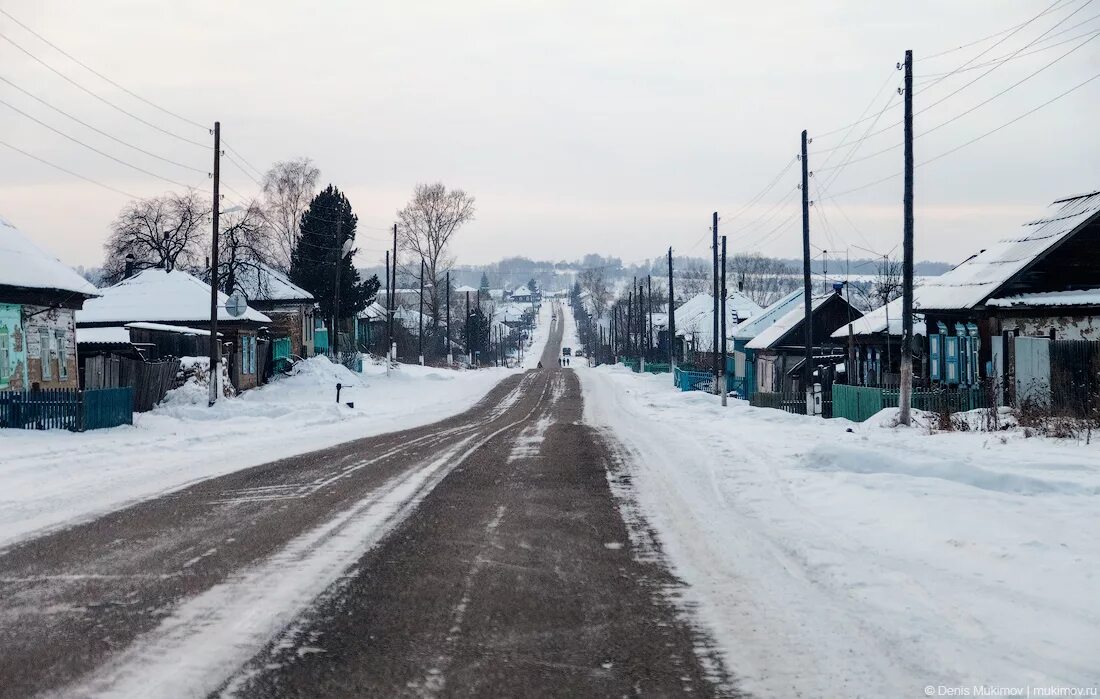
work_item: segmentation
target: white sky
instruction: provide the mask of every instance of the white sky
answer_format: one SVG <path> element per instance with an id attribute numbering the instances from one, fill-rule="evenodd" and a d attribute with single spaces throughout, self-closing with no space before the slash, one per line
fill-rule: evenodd
<path id="1" fill-rule="evenodd" d="M 346 190 L 360 218 L 360 265 L 381 259 L 386 230 L 416 182 L 440 180 L 477 196 L 478 219 L 461 232 L 456 249 L 460 263 L 483 262 L 514 254 L 559 260 L 597 251 L 633 260 L 661 255 L 669 244 L 682 253 L 707 254 L 706 231 L 713 209 L 730 221 L 797 153 L 801 128 L 820 134 L 856 120 L 885 83 L 872 115 L 903 80 L 894 64 L 912 47 L 917 77 L 948 71 L 988 48 L 975 63 L 1010 54 L 1051 29 L 1035 55 L 1016 58 L 916 118 L 917 134 L 962 113 L 1100 32 L 1100 2 L 1068 0 L 992 49 L 998 38 L 924 62 L 925 56 L 1013 27 L 1044 11 L 1052 0 L 932 0 L 914 5 L 897 2 L 487 2 L 297 2 L 0 0 L 1 7 L 82 61 L 157 104 L 202 123 L 221 119 L 224 140 L 262 170 L 275 160 L 309 155 L 322 170 L 322 179 Z M 917 257 L 957 262 L 1037 214 L 1054 198 L 1100 188 L 1100 142 L 1095 128 L 1100 98 L 1100 79 L 969 147 L 916 171 Z M 73 178 L 0 146 L 0 213 L 70 264 L 99 265 L 105 232 L 126 197 Z M 125 141 L 201 170 L 209 169 L 210 152 L 156 132 L 84 94 L 0 38 L 0 76 Z M 1099 37 L 995 101 L 916 141 L 917 163 L 1003 124 L 1100 72 Z M 851 243 L 886 251 L 901 241 L 901 179 L 824 202 L 811 219 L 814 245 L 838 252 Z M 146 196 L 174 187 L 85 150 L 0 104 L 0 140 L 130 193 Z M 731 253 L 752 250 L 788 257 L 800 256 L 796 164 L 758 204 L 724 226 Z M 208 141 L 205 131 L 158 112 L 109 86 L 0 15 L 0 31 L 81 84 L 149 121 L 193 140 Z M 112 155 L 176 181 L 209 188 L 207 176 L 150 158 L 91 133 L 0 81 L 0 99 Z M 828 192 L 836 194 L 901 170 L 901 148 L 845 168 Z M 981 75 L 988 67 L 959 74 L 914 95 L 918 111 Z M 856 158 L 901 143 L 901 125 L 865 141 Z M 223 160 L 224 183 L 247 196 L 259 189 L 254 182 Z M 828 166 L 815 150 L 840 144 L 840 132 L 811 144 L 811 168 Z M 876 129 L 901 121 L 899 108 L 885 111 Z M 834 172 L 818 172 L 814 186 L 823 186 Z M 871 121 L 852 131 L 855 141 Z M 771 210 L 763 223 L 743 228 Z M 789 192 L 789 204 L 772 209 Z"/>

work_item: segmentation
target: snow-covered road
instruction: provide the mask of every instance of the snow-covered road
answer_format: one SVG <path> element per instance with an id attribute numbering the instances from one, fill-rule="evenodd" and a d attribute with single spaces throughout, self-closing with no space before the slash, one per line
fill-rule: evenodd
<path id="1" fill-rule="evenodd" d="M 1025 438 L 1020 434 L 945 434 L 796 416 L 735 400 L 724 411 L 713 396 L 675 391 L 669 375 L 641 376 L 620 367 L 578 368 L 584 390 L 586 422 L 610 431 L 624 446 L 631 483 L 614 485 L 655 530 L 676 573 L 690 586 L 687 601 L 724 652 L 730 671 L 745 689 L 763 696 L 919 696 L 926 685 L 1099 685 L 1100 676 L 1100 451 L 1094 446 Z"/>
<path id="2" fill-rule="evenodd" d="M 319 356 L 301 365 L 301 372 L 207 408 L 204 390 L 179 389 L 151 413 L 135 415 L 135 425 L 83 433 L 2 430 L 0 434 L 0 548 L 48 529 L 80 521 L 210 478 L 277 459 L 300 454 L 356 439 L 428 424 L 469 409 L 499 381 L 519 370 L 495 369 L 452 371 L 404 364 L 387 375 L 383 366 L 367 365 L 360 376 Z M 342 383 L 341 403 L 336 402 L 336 383 Z"/>

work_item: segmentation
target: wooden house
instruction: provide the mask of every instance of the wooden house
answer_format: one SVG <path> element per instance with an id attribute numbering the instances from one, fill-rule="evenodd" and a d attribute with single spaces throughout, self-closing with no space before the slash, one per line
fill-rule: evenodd
<path id="1" fill-rule="evenodd" d="M 804 304 L 794 304 L 791 309 L 757 334 L 745 344 L 745 349 L 754 352 L 755 392 L 799 393 L 805 390 L 802 378 L 805 355 L 805 332 L 806 316 Z M 862 316 L 862 312 L 849 304 L 841 293 L 839 284 L 834 291 L 816 296 L 811 300 L 811 347 L 814 364 L 813 371 L 817 371 L 819 366 L 831 368 L 844 360 L 844 346 L 832 338 L 833 332 L 843 325 Z"/>
<path id="2" fill-rule="evenodd" d="M 73 270 L 40 248 L 10 223 L 0 217 L 0 390 L 22 390 L 38 388 L 78 388 L 78 362 L 74 315 L 87 301 L 99 295 L 96 288 Z"/>
<path id="3" fill-rule="evenodd" d="M 729 355 L 727 359 L 727 370 L 733 377 L 733 385 L 742 397 L 748 399 L 757 389 L 755 365 L 756 351 L 747 347 L 748 343 L 795 308 L 801 308 L 803 291 L 797 290 L 786 295 L 751 317 L 734 326 L 730 332 Z"/>
<path id="4" fill-rule="evenodd" d="M 285 274 L 262 263 L 251 263 L 238 270 L 234 276 L 234 290 L 238 290 L 245 294 L 249 306 L 269 317 L 271 321 L 268 327 L 270 336 L 277 347 L 286 347 L 288 352 L 307 359 L 315 353 L 315 320 L 317 304 L 311 293 L 292 283 Z M 285 357 L 275 356 L 279 360 Z"/>
<path id="5" fill-rule="evenodd" d="M 77 313 L 76 322 L 79 329 L 129 326 L 132 340 L 136 323 L 143 334 L 144 343 L 159 357 L 171 356 L 180 351 L 193 351 L 209 347 L 210 285 L 180 270 L 146 269 L 113 286 L 98 290 L 101 296 L 89 302 Z M 227 295 L 219 292 L 218 327 L 223 357 L 228 358 L 230 380 L 239 391 L 258 386 L 263 368 L 259 334 L 273 323 L 269 317 L 253 308 L 247 308 L 242 316 L 234 317 L 226 310 Z M 194 347 L 181 350 L 181 337 L 194 337 Z"/>
<path id="6" fill-rule="evenodd" d="M 842 326 L 832 334 L 832 338 L 846 349 L 845 373 L 844 382 L 853 385 L 877 387 L 890 387 L 899 384 L 903 326 L 902 311 L 902 299 L 898 298 Z M 917 386 L 928 384 L 927 352 L 921 352 L 919 357 L 913 357 L 914 381 Z M 921 343 L 927 334 L 923 314 L 913 314 L 913 331 L 916 342 Z"/>
<path id="7" fill-rule="evenodd" d="M 986 377 L 998 378 L 1011 388 L 1015 367 L 1012 337 L 1025 336 L 1059 339 L 1100 339 L 1100 210 L 1100 191 L 1054 201 L 1043 216 L 1024 225 L 1022 229 L 979 252 L 942 276 L 930 280 L 919 288 L 914 308 L 924 314 L 927 325 L 928 374 L 933 383 L 958 386 L 974 385 Z"/>

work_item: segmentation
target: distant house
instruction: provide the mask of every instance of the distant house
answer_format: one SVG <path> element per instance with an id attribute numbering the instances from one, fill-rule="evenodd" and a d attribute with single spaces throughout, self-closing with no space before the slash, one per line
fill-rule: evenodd
<path id="1" fill-rule="evenodd" d="M 854 367 L 848 367 L 845 361 L 846 383 L 862 386 L 892 386 L 899 383 L 903 325 L 902 312 L 902 299 L 898 298 L 842 326 L 832 334 L 832 338 L 847 349 L 850 340 L 854 353 L 845 352 L 846 356 L 854 355 Z M 914 314 L 913 335 L 923 339 L 926 333 L 923 314 Z M 921 361 L 914 360 L 914 381 L 920 385 L 928 374 Z"/>
<path id="2" fill-rule="evenodd" d="M 682 338 L 684 355 L 689 356 L 694 354 L 712 355 L 714 344 L 714 296 L 701 292 L 677 308 L 675 320 L 677 337 Z M 741 291 L 729 291 L 726 304 L 727 320 L 727 334 L 740 323 L 761 313 L 764 310 Z"/>
<path id="3" fill-rule="evenodd" d="M 384 352 L 385 341 L 384 336 L 388 314 L 385 306 L 377 301 L 375 301 L 357 314 L 355 322 L 354 333 L 355 346 L 363 351 L 368 351 L 376 346 Z"/>
<path id="4" fill-rule="evenodd" d="M 999 377 L 1011 394 L 1016 370 L 1014 338 L 1022 336 L 1061 339 L 1100 339 L 1100 218 L 1100 191 L 1054 201 L 1041 218 L 1025 224 L 1022 230 L 986 248 L 943 275 L 929 280 L 917 290 L 914 308 L 925 315 L 928 331 L 927 350 L 928 372 L 931 382 L 949 385 L 974 385 L 984 377 Z"/>
<path id="5" fill-rule="evenodd" d="M 131 340 L 136 342 L 135 334 L 141 333 L 141 344 L 157 356 L 176 356 L 177 352 L 208 348 L 211 291 L 209 285 L 193 276 L 179 270 L 147 269 L 113 286 L 98 290 L 101 296 L 86 303 L 76 316 L 78 332 L 91 328 L 129 327 Z M 229 297 L 219 291 L 218 326 L 223 356 L 228 358 L 230 379 L 238 391 L 254 387 L 259 383 L 262 366 L 258 335 L 261 330 L 272 325 L 271 318 L 251 307 L 238 317 L 231 316 L 225 306 Z"/>
<path id="6" fill-rule="evenodd" d="M 766 329 L 770 327 L 794 309 L 802 308 L 803 290 L 796 290 L 781 298 L 756 314 L 736 325 L 729 334 L 732 345 L 727 362 L 727 369 L 734 378 L 733 383 L 744 398 L 750 398 L 756 389 L 755 350 L 747 348 L 748 343 Z"/>
<path id="7" fill-rule="evenodd" d="M 22 390 L 36 388 L 77 388 L 79 383 L 77 350 L 74 315 L 88 300 L 98 296 L 98 291 L 80 275 L 32 242 L 9 222 L 0 217 L 0 390 Z"/>
<path id="8" fill-rule="evenodd" d="M 533 288 L 532 290 L 528 285 L 523 285 L 509 293 L 509 297 L 511 301 L 519 303 L 538 303 L 541 299 L 541 293 Z"/>
<path id="9" fill-rule="evenodd" d="M 761 331 L 745 344 L 745 349 L 754 352 L 755 392 L 802 392 L 805 388 L 802 377 L 805 358 L 805 339 L 806 315 L 803 304 L 793 304 L 790 310 Z M 862 317 L 862 312 L 850 305 L 840 292 L 838 286 L 836 291 L 816 296 L 811 301 L 811 354 L 814 364 L 811 370 L 816 372 L 818 366 L 833 367 L 836 363 L 844 361 L 844 346 L 832 338 L 833 331 L 854 319 Z M 828 380 L 828 376 L 819 378 Z"/>
<path id="10" fill-rule="evenodd" d="M 269 330 L 272 340 L 287 339 L 289 351 L 302 357 L 311 357 L 314 353 L 316 301 L 311 293 L 292 283 L 285 274 L 264 264 L 256 263 L 240 269 L 235 273 L 234 286 L 245 294 L 249 306 L 271 318 Z"/>

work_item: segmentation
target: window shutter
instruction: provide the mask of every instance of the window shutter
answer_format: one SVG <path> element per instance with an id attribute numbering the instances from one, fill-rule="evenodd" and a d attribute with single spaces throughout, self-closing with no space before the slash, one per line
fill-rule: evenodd
<path id="1" fill-rule="evenodd" d="M 945 359 L 944 366 L 945 382 L 951 384 L 956 384 L 959 382 L 958 337 L 950 336 L 943 338 Z"/>
<path id="2" fill-rule="evenodd" d="M 935 381 L 939 381 L 942 379 L 941 362 L 941 335 L 932 333 L 929 337 L 929 362 L 930 378 Z"/>

